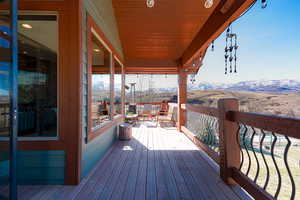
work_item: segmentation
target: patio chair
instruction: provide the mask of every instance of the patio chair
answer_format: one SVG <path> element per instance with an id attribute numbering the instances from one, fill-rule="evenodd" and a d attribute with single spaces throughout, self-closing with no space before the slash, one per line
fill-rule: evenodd
<path id="1" fill-rule="evenodd" d="M 164 122 L 170 122 L 174 123 L 173 116 L 173 111 L 174 107 L 173 106 L 169 106 L 169 108 L 167 112 L 166 113 L 162 113 L 160 110 L 157 116 L 157 127 L 159 123 Z"/>

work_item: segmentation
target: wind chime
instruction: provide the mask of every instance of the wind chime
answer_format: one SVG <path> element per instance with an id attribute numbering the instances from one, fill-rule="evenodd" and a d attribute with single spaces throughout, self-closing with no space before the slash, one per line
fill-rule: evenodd
<path id="1" fill-rule="evenodd" d="M 237 51 L 238 47 L 237 42 L 237 34 L 232 32 L 232 27 L 230 24 L 226 32 L 226 40 L 225 53 L 224 58 L 225 56 L 225 74 L 227 74 L 228 72 L 228 68 L 229 68 L 229 73 L 234 73 L 232 72 L 237 73 Z M 229 63 L 229 67 L 228 67 L 228 63 Z M 234 67 L 234 72 L 233 70 Z"/>
<path id="2" fill-rule="evenodd" d="M 195 83 L 196 79 L 196 77 L 195 79 L 196 75 L 194 73 L 190 75 L 190 81 L 193 85 Z M 196 65 L 195 60 L 194 60 L 192 65 L 193 67 L 193 69 Z"/>
<path id="3" fill-rule="evenodd" d="M 190 81 L 193 85 L 196 81 L 196 79 L 197 71 L 195 69 L 196 65 L 198 65 L 198 67 L 201 67 L 203 59 L 203 58 L 201 55 L 198 59 L 200 60 L 198 62 L 197 59 L 194 60 L 192 65 L 193 67 L 193 71 L 191 75 L 190 76 Z"/>
<path id="4" fill-rule="evenodd" d="M 197 75 L 193 74 L 191 75 L 190 76 L 190 81 L 193 85 L 196 81 L 195 76 Z"/>
<path id="5" fill-rule="evenodd" d="M 267 0 L 262 0 L 261 3 L 263 9 L 267 7 Z"/>

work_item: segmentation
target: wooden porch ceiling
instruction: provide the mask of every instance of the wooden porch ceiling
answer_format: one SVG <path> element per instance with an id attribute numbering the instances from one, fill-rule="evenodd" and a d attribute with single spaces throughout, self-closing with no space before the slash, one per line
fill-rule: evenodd
<path id="1" fill-rule="evenodd" d="M 156 0 L 154 8 L 146 8 L 146 0 L 113 0 L 113 5 L 115 9 L 115 13 L 117 20 L 120 36 L 124 53 L 126 60 L 127 73 L 130 71 L 138 71 L 135 67 L 147 67 L 146 71 L 156 71 L 156 69 L 162 67 L 164 72 L 172 73 L 175 69 L 176 73 L 180 58 L 187 47 L 213 11 L 220 1 L 220 0 L 214 1 L 214 6 L 209 9 L 204 8 L 204 0 Z"/>
<path id="2" fill-rule="evenodd" d="M 147 8 L 146 4 L 146 0 L 113 0 L 113 4 L 117 21 L 119 32 L 125 58 L 126 73 L 178 73 L 178 66 L 184 65 L 187 69 L 191 65 L 191 61 L 193 57 L 203 54 L 208 45 L 211 41 L 213 36 L 217 37 L 227 26 L 231 17 L 235 17 L 240 14 L 249 7 L 254 0 L 229 0 L 225 1 L 215 0 L 213 6 L 208 9 L 204 7 L 205 0 L 155 0 L 155 6 L 152 8 Z"/>

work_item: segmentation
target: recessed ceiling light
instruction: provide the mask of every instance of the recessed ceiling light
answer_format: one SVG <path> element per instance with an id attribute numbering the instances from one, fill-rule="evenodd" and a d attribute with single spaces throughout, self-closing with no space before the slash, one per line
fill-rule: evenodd
<path id="1" fill-rule="evenodd" d="M 207 9 L 212 7 L 214 2 L 212 1 L 214 0 L 206 0 L 204 4 L 204 7 L 207 8 Z"/>
<path id="2" fill-rule="evenodd" d="M 100 52 L 100 50 L 98 49 L 94 49 L 94 52 Z"/>
<path id="3" fill-rule="evenodd" d="M 153 8 L 154 7 L 155 1 L 153 0 L 147 0 L 147 2 L 146 3 L 148 8 Z"/>
<path id="4" fill-rule="evenodd" d="M 22 27 L 26 29 L 32 29 L 33 27 L 29 24 L 22 24 Z"/>

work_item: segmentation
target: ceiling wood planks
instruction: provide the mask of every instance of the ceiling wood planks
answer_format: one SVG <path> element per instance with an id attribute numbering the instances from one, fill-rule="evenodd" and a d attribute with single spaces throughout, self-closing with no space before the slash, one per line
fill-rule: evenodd
<path id="1" fill-rule="evenodd" d="M 113 4 L 117 21 L 121 41 L 126 63 L 126 73 L 133 63 L 133 60 L 140 60 L 138 64 L 142 71 L 144 67 L 150 68 L 148 60 L 157 60 L 155 61 L 167 60 L 175 65 L 170 66 L 170 64 L 162 65 L 162 62 L 152 67 L 160 66 L 165 68 L 169 67 L 171 68 L 178 67 L 178 61 L 186 49 L 212 13 L 221 0 L 214 1 L 213 7 L 208 9 L 204 8 L 204 0 L 157 0 L 155 4 L 154 8 L 146 8 L 146 0 L 113 0 Z M 134 61 L 134 67 L 137 67 L 137 63 Z M 144 63 L 140 61 L 146 61 Z"/>
<path id="2" fill-rule="evenodd" d="M 228 0 L 224 1 L 216 0 L 211 8 L 205 9 L 204 4 L 205 0 L 156 0 L 154 8 L 147 8 L 146 4 L 146 0 L 113 0 L 113 4 L 117 21 L 119 33 L 125 57 L 126 72 L 134 68 L 133 72 L 139 67 L 141 71 L 146 72 L 152 66 L 151 72 L 155 71 L 160 72 L 159 68 L 167 70 L 168 68 L 172 69 L 184 66 L 189 71 L 193 59 L 205 55 L 205 50 L 214 39 L 225 30 L 229 23 L 233 21 L 245 11 L 255 0 Z M 149 60 L 154 60 L 158 63 L 149 64 Z M 157 61 L 168 60 L 167 63 Z M 174 65 L 168 65 L 171 61 Z M 194 73 L 198 70 L 192 70 Z"/>

